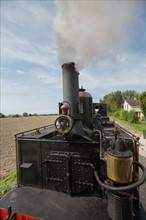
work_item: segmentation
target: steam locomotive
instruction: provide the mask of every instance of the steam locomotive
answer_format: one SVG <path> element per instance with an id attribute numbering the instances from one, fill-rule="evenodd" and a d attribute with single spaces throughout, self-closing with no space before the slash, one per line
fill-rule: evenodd
<path id="1" fill-rule="evenodd" d="M 11 205 L 12 211 L 9 207 L 7 213 L 2 219 L 34 219 L 57 220 L 92 220 L 96 219 L 109 220 L 107 219 L 119 220 L 146 219 L 146 214 L 140 202 L 139 193 L 139 186 L 145 182 L 146 178 L 146 171 L 143 165 L 139 161 L 138 149 L 139 145 L 138 139 L 129 132 L 120 127 L 112 121 L 110 121 L 107 112 L 106 105 L 101 103 L 93 103 L 92 97 L 83 87 L 79 89 L 78 77 L 79 73 L 75 67 L 75 63 L 71 62 L 62 65 L 63 85 L 63 101 L 59 103 L 59 113 L 54 124 L 17 134 L 16 139 L 17 171 L 17 176 L 18 186 L 10 191 L 1 201 L 1 208 L 5 209 Z M 139 177 L 139 167 L 143 174 Z M 18 214 L 22 212 L 23 218 Z"/>

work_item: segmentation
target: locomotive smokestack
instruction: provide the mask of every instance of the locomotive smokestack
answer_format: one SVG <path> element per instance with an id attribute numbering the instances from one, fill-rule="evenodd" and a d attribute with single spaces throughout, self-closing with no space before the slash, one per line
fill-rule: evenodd
<path id="1" fill-rule="evenodd" d="M 79 96 L 79 86 L 78 77 L 79 73 L 76 71 L 75 67 L 75 63 L 73 62 L 68 62 L 70 63 L 65 63 L 62 65 L 63 73 L 63 97 L 64 101 L 67 101 L 70 105 L 70 114 L 74 117 L 78 116 L 78 112 Z"/>
<path id="2" fill-rule="evenodd" d="M 73 130 L 74 133 L 82 135 L 85 135 L 84 132 L 80 118 L 78 106 L 79 106 L 79 83 L 78 78 L 79 72 L 76 71 L 75 64 L 74 62 L 67 62 L 69 63 L 64 63 L 62 66 L 63 84 L 63 97 L 64 101 L 68 102 L 70 106 L 70 115 L 74 118 L 75 122 L 75 124 Z"/>

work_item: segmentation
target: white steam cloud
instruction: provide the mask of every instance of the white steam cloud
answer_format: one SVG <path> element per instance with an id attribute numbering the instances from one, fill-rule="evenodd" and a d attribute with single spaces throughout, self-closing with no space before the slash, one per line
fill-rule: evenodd
<path id="1" fill-rule="evenodd" d="M 87 65 L 93 62 L 97 62 L 102 59 L 109 58 L 113 59 L 113 55 L 116 51 L 120 51 L 128 45 L 129 39 L 129 33 L 133 25 L 138 14 L 138 10 L 141 4 L 140 1 L 99 1 L 91 1 L 56 1 L 57 11 L 55 22 L 55 27 L 57 46 L 58 47 L 59 61 L 62 63 L 70 61 L 76 62 L 78 68 L 82 68 Z"/>

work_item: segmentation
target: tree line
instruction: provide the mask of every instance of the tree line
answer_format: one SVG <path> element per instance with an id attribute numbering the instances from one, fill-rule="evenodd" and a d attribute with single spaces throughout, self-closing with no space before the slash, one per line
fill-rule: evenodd
<path id="1" fill-rule="evenodd" d="M 2 113 L 0 113 L 0 118 L 4 118 L 9 117 L 13 118 L 22 117 L 37 116 L 39 115 L 36 113 L 31 114 L 31 113 L 24 112 L 21 116 L 21 114 L 12 114 L 6 115 Z"/>
<path id="2" fill-rule="evenodd" d="M 136 115 L 134 111 L 132 111 L 129 113 L 126 111 L 124 111 L 123 106 L 125 100 L 127 100 L 136 99 L 140 101 L 140 107 L 145 119 L 146 119 L 146 91 L 139 93 L 134 90 L 127 90 L 123 92 L 119 91 L 113 92 L 106 95 L 99 101 L 102 103 L 103 103 L 107 104 L 107 106 L 108 113 L 117 117 L 119 117 L 124 120 L 128 120 L 128 118 L 130 122 L 136 122 L 140 119 L 136 118 Z M 133 121 L 132 119 L 133 117 Z"/>
<path id="3" fill-rule="evenodd" d="M 109 113 L 116 116 L 117 117 L 121 117 L 121 119 L 127 120 L 127 118 L 132 118 L 132 116 L 131 115 L 133 115 L 133 119 L 135 117 L 134 114 L 134 112 L 128 113 L 126 113 L 128 112 L 123 110 L 123 105 L 125 100 L 133 99 L 135 98 L 139 100 L 140 102 L 140 107 L 143 114 L 146 120 L 146 91 L 139 93 L 134 90 L 127 90 L 123 92 L 119 91 L 113 92 L 106 95 L 99 101 L 102 103 L 103 103 L 107 104 L 107 108 L 108 112 Z M 5 114 L 1 113 L 0 114 L 0 118 L 11 117 L 21 117 L 38 116 L 38 114 L 36 113 L 32 114 L 25 112 L 22 115 L 16 114 L 6 116 Z M 49 114 L 40 114 L 43 115 L 51 115 Z M 130 114 L 132 114 L 129 116 L 127 115 Z"/>
<path id="4" fill-rule="evenodd" d="M 11 118 L 24 117 L 39 116 L 48 116 L 57 115 L 55 114 L 44 114 L 30 113 L 25 112 L 22 114 L 12 114 L 6 115 L 2 113 L 0 113 L 0 118 Z"/>

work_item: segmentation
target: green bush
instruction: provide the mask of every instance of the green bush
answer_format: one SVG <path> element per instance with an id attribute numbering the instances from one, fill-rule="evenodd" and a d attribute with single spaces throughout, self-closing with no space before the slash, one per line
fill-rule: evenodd
<path id="1" fill-rule="evenodd" d="M 146 91 L 143 92 L 139 95 L 140 105 L 142 112 L 145 118 L 146 118 Z"/>
<path id="2" fill-rule="evenodd" d="M 143 122 L 146 121 L 146 120 L 143 116 L 139 121 Z"/>
<path id="3" fill-rule="evenodd" d="M 20 117 L 20 115 L 19 114 L 15 114 L 11 116 L 15 118 L 16 117 Z"/>
<path id="4" fill-rule="evenodd" d="M 118 111 L 115 111 L 113 115 L 114 117 L 118 117 L 119 119 L 120 115 L 120 110 L 116 110 Z"/>
<path id="5" fill-rule="evenodd" d="M 138 123 L 139 121 L 139 119 L 135 112 L 136 111 L 130 110 L 132 111 L 128 112 L 128 121 L 131 123 Z"/>
<path id="6" fill-rule="evenodd" d="M 128 115 L 129 115 L 128 111 L 126 111 L 123 109 L 121 109 L 119 115 L 120 119 L 123 120 L 127 121 L 128 119 Z"/>

